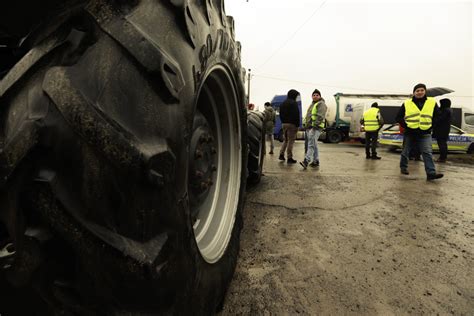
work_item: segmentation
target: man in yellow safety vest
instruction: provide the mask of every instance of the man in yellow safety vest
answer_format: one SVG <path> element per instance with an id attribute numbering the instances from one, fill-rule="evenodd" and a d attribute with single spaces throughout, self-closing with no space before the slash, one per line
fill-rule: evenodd
<path id="1" fill-rule="evenodd" d="M 371 159 L 378 160 L 382 157 L 377 156 L 376 147 L 377 147 L 378 133 L 384 122 L 379 109 L 378 103 L 374 102 L 371 106 L 371 108 L 364 112 L 363 117 L 359 122 L 364 125 L 365 135 L 365 143 L 366 159 Z"/>
<path id="2" fill-rule="evenodd" d="M 315 89 L 312 94 L 312 102 L 307 111 L 306 115 L 304 119 L 304 126 L 306 130 L 307 149 L 304 160 L 300 163 L 302 167 L 306 170 L 308 165 L 314 168 L 319 166 L 319 160 L 318 141 L 319 137 L 325 126 L 325 119 L 327 108 L 325 101 L 321 96 L 320 90 Z"/>
<path id="3" fill-rule="evenodd" d="M 409 175 L 408 166 L 409 153 L 413 146 L 417 146 L 422 155 L 427 176 L 427 180 L 435 180 L 443 177 L 443 174 L 437 173 L 435 167 L 432 154 L 432 139 L 431 135 L 433 123 L 436 120 L 440 110 L 434 98 L 426 97 L 426 85 L 420 83 L 415 86 L 413 90 L 413 97 L 405 101 L 402 105 L 397 115 L 397 120 L 401 125 L 405 127 L 404 134 L 404 145 L 401 156 L 400 163 L 401 174 Z"/>

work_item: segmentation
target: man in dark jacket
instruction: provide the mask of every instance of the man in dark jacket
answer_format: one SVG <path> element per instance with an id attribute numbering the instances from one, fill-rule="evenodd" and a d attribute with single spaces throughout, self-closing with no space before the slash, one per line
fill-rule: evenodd
<path id="1" fill-rule="evenodd" d="M 413 146 L 417 146 L 422 155 L 427 176 L 427 180 L 434 180 L 443 177 L 443 174 L 436 173 L 435 167 L 432 155 L 432 139 L 431 134 L 432 130 L 432 126 L 436 123 L 439 116 L 439 108 L 434 99 L 426 96 L 426 86 L 421 83 L 415 86 L 413 90 L 413 97 L 405 101 L 402 105 L 397 115 L 397 121 L 405 128 L 404 133 L 404 145 L 401 156 L 400 163 L 401 174 L 409 175 L 408 164 L 409 154 Z"/>
<path id="2" fill-rule="evenodd" d="M 279 159 L 285 161 L 285 150 L 287 153 L 287 164 L 293 164 L 297 162 L 297 161 L 293 159 L 293 152 L 292 154 L 293 145 L 296 139 L 296 135 L 300 124 L 300 115 L 298 105 L 296 101 L 297 97 L 299 96 L 299 92 L 293 89 L 288 91 L 287 98 L 280 106 L 280 119 L 282 123 L 283 133 L 284 137 L 284 141 L 282 146 L 280 150 L 280 154 Z"/>
<path id="3" fill-rule="evenodd" d="M 452 114 L 450 106 L 451 106 L 451 100 L 446 98 L 441 100 L 440 101 L 440 113 L 438 117 L 437 121 L 433 128 L 433 137 L 436 138 L 439 147 L 440 155 L 436 161 L 442 163 L 446 162 L 448 150 L 447 143 L 451 126 L 451 120 Z"/>

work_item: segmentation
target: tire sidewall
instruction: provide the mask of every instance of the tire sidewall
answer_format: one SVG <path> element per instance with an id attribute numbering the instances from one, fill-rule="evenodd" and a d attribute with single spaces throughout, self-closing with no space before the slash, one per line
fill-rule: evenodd
<path id="1" fill-rule="evenodd" d="M 341 134 L 337 131 L 331 131 L 328 136 L 330 144 L 331 143 L 338 143 L 343 140 Z"/>
<path id="2" fill-rule="evenodd" d="M 194 50 L 192 63 L 186 62 L 191 69 L 185 69 L 192 72 L 194 87 L 193 92 L 186 93 L 181 99 L 193 104 L 184 107 L 193 109 L 186 127 L 188 136 L 192 133 L 193 118 L 197 111 L 198 97 L 202 88 L 210 74 L 218 68 L 224 71 L 231 80 L 238 107 L 241 130 L 240 139 L 242 167 L 240 177 L 240 188 L 237 208 L 230 238 L 224 254 L 216 263 L 211 264 L 206 261 L 201 254 L 196 241 L 193 228 L 189 203 L 185 203 L 185 211 L 186 228 L 183 232 L 183 238 L 180 238 L 183 243 L 183 249 L 179 264 L 183 265 L 191 274 L 187 280 L 187 285 L 180 302 L 177 302 L 177 313 L 182 314 L 212 314 L 222 304 L 226 291 L 234 272 L 238 256 L 240 240 L 240 233 L 242 226 L 242 211 L 244 204 L 245 192 L 247 155 L 246 144 L 246 121 L 243 93 L 242 69 L 240 65 L 240 47 L 235 41 L 229 29 L 216 22 L 203 28 L 206 32 Z M 190 149 L 190 137 L 185 138 L 186 154 Z M 189 155 L 185 155 L 186 166 L 189 166 Z"/>

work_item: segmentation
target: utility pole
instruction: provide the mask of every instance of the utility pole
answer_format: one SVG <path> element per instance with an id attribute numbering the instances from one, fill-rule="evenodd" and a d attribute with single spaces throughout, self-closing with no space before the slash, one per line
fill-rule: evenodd
<path id="1" fill-rule="evenodd" d="M 248 69 L 248 103 L 250 103 L 250 89 L 251 73 L 251 69 Z"/>

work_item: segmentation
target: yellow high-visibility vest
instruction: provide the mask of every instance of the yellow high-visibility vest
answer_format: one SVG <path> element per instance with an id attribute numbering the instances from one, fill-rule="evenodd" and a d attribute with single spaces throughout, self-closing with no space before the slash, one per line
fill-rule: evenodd
<path id="1" fill-rule="evenodd" d="M 408 128 L 413 129 L 429 130 L 432 126 L 432 122 L 433 114 L 436 103 L 435 98 L 428 97 L 422 107 L 421 111 L 414 102 L 410 99 L 406 100 L 404 104 L 405 108 L 405 115 L 404 119 Z"/>
<path id="2" fill-rule="evenodd" d="M 368 132 L 371 132 L 376 131 L 380 128 L 379 121 L 377 117 L 380 111 L 377 107 L 373 107 L 364 112 L 363 116 L 364 122 L 364 130 Z"/>
<path id="3" fill-rule="evenodd" d="M 319 100 L 313 107 L 312 109 L 311 118 L 312 127 L 318 127 L 315 124 L 317 117 L 317 107 L 319 103 Z M 319 125 L 320 128 L 324 129 L 324 119 Z"/>

